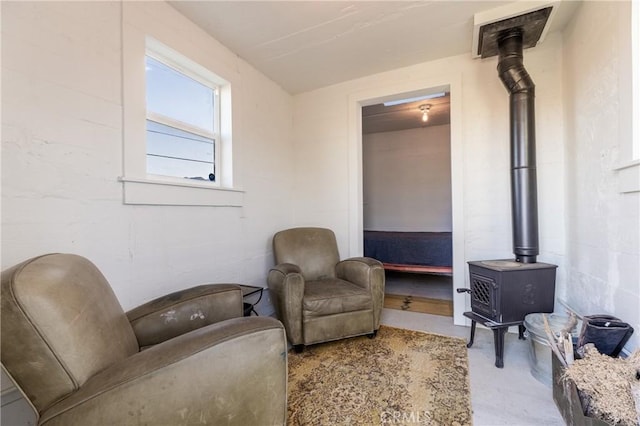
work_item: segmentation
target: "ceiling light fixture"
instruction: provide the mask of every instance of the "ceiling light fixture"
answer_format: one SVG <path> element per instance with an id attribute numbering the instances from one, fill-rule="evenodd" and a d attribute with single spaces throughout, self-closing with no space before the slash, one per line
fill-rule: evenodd
<path id="1" fill-rule="evenodd" d="M 431 105 L 429 104 L 424 104 L 419 106 L 419 110 L 422 112 L 422 121 L 426 123 L 428 120 L 428 113 L 430 109 Z"/>

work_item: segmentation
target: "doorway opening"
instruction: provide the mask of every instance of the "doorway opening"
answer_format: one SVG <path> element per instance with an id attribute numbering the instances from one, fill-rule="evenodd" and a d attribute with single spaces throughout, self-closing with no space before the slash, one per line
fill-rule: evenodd
<path id="1" fill-rule="evenodd" d="M 450 95 L 448 89 L 439 92 L 405 95 L 398 95 L 392 99 L 362 107 L 362 165 L 363 243 L 364 255 L 378 259 L 385 265 L 386 275 L 385 307 L 453 317 L 453 266 Z"/>
<path id="2" fill-rule="evenodd" d="M 364 243 L 362 169 L 362 108 L 367 106 L 397 99 L 422 96 L 442 92 L 450 92 L 451 183 L 453 266 L 453 288 L 466 287 L 466 280 L 464 190 L 464 161 L 462 125 L 462 74 L 449 72 L 445 74 L 429 75 L 422 78 L 399 82 L 395 81 L 356 91 L 348 95 L 348 161 L 349 211 L 348 215 L 349 237 L 349 256 L 362 256 Z M 457 292 L 453 294 L 454 325 L 469 325 L 463 314 L 467 310 L 467 298 L 462 294 Z"/>

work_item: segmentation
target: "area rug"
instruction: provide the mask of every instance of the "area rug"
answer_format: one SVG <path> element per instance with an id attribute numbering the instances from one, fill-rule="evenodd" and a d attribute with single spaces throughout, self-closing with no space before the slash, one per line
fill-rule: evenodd
<path id="1" fill-rule="evenodd" d="M 422 297 L 417 296 L 405 295 L 385 294 L 384 303 L 384 307 L 387 308 L 394 309 L 445 316 L 453 317 L 453 304 L 451 300 L 445 300 Z"/>
<path id="2" fill-rule="evenodd" d="M 389 327 L 382 325 L 374 339 L 363 336 L 306 347 L 301 354 L 289 351 L 288 407 L 288 425 L 372 425 L 395 424 L 428 425 L 468 425 L 472 424 L 466 341 L 461 339 Z"/>

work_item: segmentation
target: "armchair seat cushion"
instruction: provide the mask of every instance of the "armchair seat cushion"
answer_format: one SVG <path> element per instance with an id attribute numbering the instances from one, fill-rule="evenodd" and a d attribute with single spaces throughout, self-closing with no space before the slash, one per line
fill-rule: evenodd
<path id="1" fill-rule="evenodd" d="M 369 310 L 373 308 L 372 298 L 370 292 L 364 288 L 347 281 L 335 278 L 336 279 L 326 279 L 306 282 L 303 300 L 303 317 L 308 318 L 318 316 L 324 316 L 356 311 Z"/>

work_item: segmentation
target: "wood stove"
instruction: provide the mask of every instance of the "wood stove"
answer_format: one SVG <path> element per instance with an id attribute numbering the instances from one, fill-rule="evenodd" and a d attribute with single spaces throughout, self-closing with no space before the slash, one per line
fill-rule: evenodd
<path id="1" fill-rule="evenodd" d="M 472 321 L 470 340 L 466 347 L 473 345 L 476 326 L 478 322 L 493 330 L 496 360 L 495 365 L 499 368 L 503 367 L 504 334 L 510 326 L 518 326 L 520 339 L 524 339 L 524 318 L 527 314 L 552 312 L 554 307 L 556 265 L 537 262 L 539 252 L 538 237 L 537 186 L 535 139 L 535 85 L 523 65 L 523 40 L 527 40 L 528 47 L 534 46 L 551 13 L 551 6 L 525 14 L 486 24 L 480 28 L 481 38 L 478 52 L 484 58 L 498 54 L 499 58 L 497 69 L 500 79 L 509 93 L 510 108 L 511 205 L 514 260 L 490 260 L 469 262 L 470 288 L 456 290 L 471 294 L 471 311 L 463 314 Z"/>
<path id="2" fill-rule="evenodd" d="M 530 313 L 547 312 L 553 312 L 554 305 L 556 265 L 539 262 L 533 263 L 523 263 L 512 260 L 493 260 L 489 261 L 469 261 L 470 281 L 470 289 L 458 289 L 458 292 L 468 292 L 471 296 L 471 311 L 463 314 L 472 321 L 471 334 L 467 347 L 472 347 L 475 335 L 476 323 L 480 323 L 493 331 L 496 361 L 495 366 L 502 369 L 504 362 L 504 335 L 510 326 L 518 326 L 520 339 L 524 339 L 524 329 L 523 322 L 526 315 Z"/>
<path id="3" fill-rule="evenodd" d="M 492 261 L 473 261 L 469 263 L 471 294 L 471 307 L 473 312 L 495 323 L 504 323 L 518 321 L 522 321 L 527 314 L 538 312 L 552 312 L 554 307 L 555 281 L 555 275 L 556 265 L 538 262 L 528 264 L 507 260 L 496 260 Z"/>

